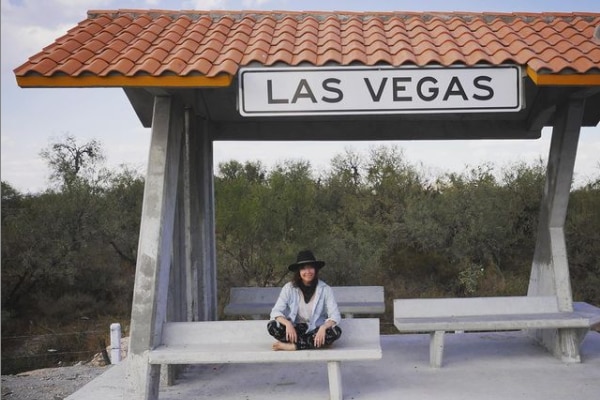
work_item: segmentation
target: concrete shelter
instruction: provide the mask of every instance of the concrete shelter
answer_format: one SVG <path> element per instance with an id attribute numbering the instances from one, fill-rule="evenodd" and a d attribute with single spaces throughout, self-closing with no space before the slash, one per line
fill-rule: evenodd
<path id="1" fill-rule="evenodd" d="M 562 312 L 573 309 L 564 227 L 580 128 L 584 126 L 597 126 L 600 120 L 600 13 L 483 14 L 479 13 L 175 11 L 159 10 L 93 10 L 76 26 L 13 71 L 20 87 L 122 87 L 142 125 L 151 128 L 152 134 L 145 187 L 131 323 L 131 340 L 127 374 L 136 399 L 157 399 L 159 366 L 148 364 L 147 351 L 159 344 L 164 321 L 205 321 L 217 319 L 215 229 L 213 183 L 213 142 L 220 140 L 313 140 L 538 139 L 544 126 L 552 126 L 552 140 L 528 296 L 556 295 Z M 578 355 L 578 338 L 553 331 L 538 332 L 538 338 L 554 353 Z M 351 89 L 362 85 L 366 97 L 350 93 Z M 263 103 L 252 95 L 263 93 Z M 347 89 L 343 82 L 356 79 Z M 506 99 L 495 99 L 507 90 Z"/>

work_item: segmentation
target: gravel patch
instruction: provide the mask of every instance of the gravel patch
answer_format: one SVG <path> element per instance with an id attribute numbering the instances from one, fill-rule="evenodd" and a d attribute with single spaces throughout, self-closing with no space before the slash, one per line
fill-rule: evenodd
<path id="1" fill-rule="evenodd" d="M 102 367 L 79 364 L 79 365 L 54 368 L 49 368 L 36 370 L 20 373 L 16 375 L 1 375 L 1 396 L 2 400 L 61 400 L 75 392 L 80 388 L 107 370 L 108 367 Z"/>

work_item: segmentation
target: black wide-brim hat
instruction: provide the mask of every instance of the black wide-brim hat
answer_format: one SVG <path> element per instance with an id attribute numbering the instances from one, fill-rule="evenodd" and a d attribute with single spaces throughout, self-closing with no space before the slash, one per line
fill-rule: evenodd
<path id="1" fill-rule="evenodd" d="M 317 270 L 322 268 L 326 263 L 323 261 L 316 260 L 315 256 L 313 255 L 312 251 L 308 250 L 303 250 L 298 253 L 296 263 L 289 265 L 288 268 L 290 271 L 294 272 L 304 265 L 313 265 Z"/>

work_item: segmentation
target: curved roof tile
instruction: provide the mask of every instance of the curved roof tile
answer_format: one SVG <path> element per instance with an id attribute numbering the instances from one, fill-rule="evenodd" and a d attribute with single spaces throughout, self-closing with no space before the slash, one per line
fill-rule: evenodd
<path id="1" fill-rule="evenodd" d="M 318 55 L 316 65 L 324 65 L 328 63 L 333 63 L 342 64 L 342 60 L 343 56 L 342 57 L 341 49 L 330 48 Z"/>
<path id="2" fill-rule="evenodd" d="M 214 67 L 213 68 L 207 75 L 207 76 L 212 77 L 214 77 L 222 73 L 227 73 L 225 74 L 233 75 L 237 72 L 238 66 L 239 65 L 231 60 L 226 60 L 226 61 L 219 65 Z"/>
<path id="3" fill-rule="evenodd" d="M 139 63 L 138 71 L 144 72 L 150 75 L 156 73 L 161 66 L 162 65 L 157 59 L 153 58 L 148 58 L 143 61 Z"/>
<path id="4" fill-rule="evenodd" d="M 109 65 L 110 64 L 106 61 L 101 59 L 97 59 L 88 65 L 84 67 L 81 69 L 81 73 L 90 73 L 94 75 L 101 75 L 101 74 Z"/>
<path id="5" fill-rule="evenodd" d="M 62 73 L 68 75 L 74 75 L 78 72 L 81 72 L 83 65 L 80 61 L 74 58 L 67 60 L 64 64 L 60 65 L 60 69 L 57 70 L 61 72 Z"/>
<path id="6" fill-rule="evenodd" d="M 268 50 L 258 47 L 256 47 L 245 53 L 240 65 L 247 65 L 253 62 L 265 63 L 268 56 Z"/>
<path id="7" fill-rule="evenodd" d="M 90 75 L 132 77 L 143 73 L 155 78 L 164 75 L 184 77 L 202 74 L 212 77 L 222 74 L 235 75 L 240 67 L 256 62 L 264 65 L 309 63 L 314 65 L 362 63 L 366 65 L 387 64 L 394 66 L 411 65 L 491 64 L 516 63 L 541 74 L 581 74 L 600 75 L 600 41 L 597 36 L 600 25 L 600 13 L 476 13 L 328 12 L 301 12 L 114 10 L 88 11 L 87 18 L 13 71 L 17 77 L 39 77 L 50 78 L 66 74 L 74 78 Z"/>
<path id="8" fill-rule="evenodd" d="M 187 66 L 182 70 L 182 74 L 190 75 L 199 73 L 204 75 L 208 75 L 208 73 L 214 64 L 205 59 L 200 57 L 196 57 L 188 62 Z"/>
<path id="9" fill-rule="evenodd" d="M 55 68 L 59 65 L 54 61 L 48 58 L 44 58 L 37 62 L 31 63 L 30 67 L 33 72 L 40 75 L 44 75 L 46 74 L 50 71 L 57 70 L 57 68 Z"/>
<path id="10" fill-rule="evenodd" d="M 120 58 L 113 62 L 105 72 L 101 75 L 106 76 L 111 73 L 119 73 L 126 76 L 135 76 L 136 71 L 134 68 L 136 64 L 129 59 Z"/>

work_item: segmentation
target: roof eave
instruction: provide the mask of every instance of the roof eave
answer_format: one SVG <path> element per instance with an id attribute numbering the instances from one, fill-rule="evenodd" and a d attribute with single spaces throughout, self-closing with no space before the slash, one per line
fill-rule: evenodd
<path id="1" fill-rule="evenodd" d="M 214 77 L 200 76 L 114 76 L 103 77 L 93 76 L 76 77 L 68 76 L 38 76 L 40 75 L 20 76 L 16 77 L 18 86 L 24 88 L 80 88 L 103 87 L 117 87 L 124 88 L 131 87 L 190 88 L 227 87 L 231 85 L 233 77 L 227 74 L 222 74 Z"/>
<path id="2" fill-rule="evenodd" d="M 600 86 L 600 73 L 595 74 L 591 73 L 585 74 L 555 74 L 549 73 L 547 74 L 536 71 L 530 67 L 527 67 L 527 74 L 537 86 Z"/>

